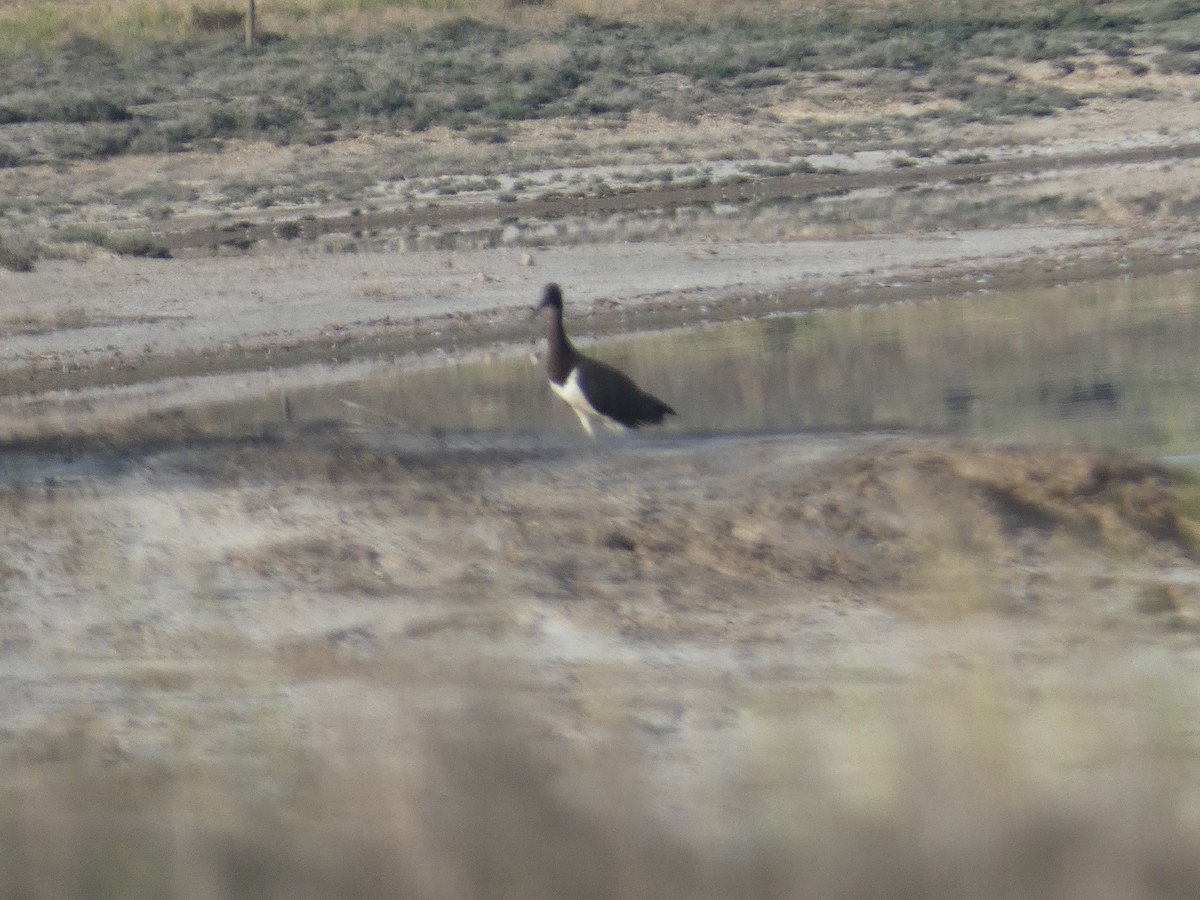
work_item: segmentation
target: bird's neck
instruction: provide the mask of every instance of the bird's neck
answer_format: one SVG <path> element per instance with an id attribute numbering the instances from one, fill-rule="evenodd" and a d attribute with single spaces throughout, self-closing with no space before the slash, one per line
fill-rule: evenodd
<path id="1" fill-rule="evenodd" d="M 548 342 L 547 369 L 551 381 L 560 385 L 565 383 L 578 358 L 578 353 L 567 336 L 563 324 L 563 313 L 561 309 L 556 308 L 551 310 L 552 314 L 549 322 L 547 336 Z"/>

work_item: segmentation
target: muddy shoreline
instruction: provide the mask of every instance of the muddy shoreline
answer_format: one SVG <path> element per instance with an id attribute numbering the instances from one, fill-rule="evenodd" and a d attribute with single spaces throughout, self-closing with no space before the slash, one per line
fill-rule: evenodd
<path id="1" fill-rule="evenodd" d="M 0 398 L 86 388 L 154 383 L 162 379 L 232 373 L 277 372 L 317 363 L 336 364 L 369 359 L 400 360 L 434 356 L 447 360 L 463 359 L 480 352 L 514 353 L 537 337 L 526 316 L 525 296 L 534 296 L 539 280 L 557 278 L 553 264 L 531 266 L 519 280 L 525 287 L 497 293 L 492 278 L 458 275 L 459 311 L 406 316 L 402 299 L 391 311 L 373 320 L 330 321 L 317 331 L 294 330 L 284 336 L 247 333 L 218 341 L 193 340 L 170 353 L 154 352 L 150 343 L 160 334 L 179 330 L 178 314 L 159 317 L 148 311 L 137 311 L 131 324 L 118 317 L 109 322 L 83 322 L 84 343 L 50 341 L 56 349 L 38 353 L 7 353 L 0 371 Z M 879 305 L 975 293 L 1187 270 L 1197 266 L 1200 250 L 1186 234 L 1133 235 L 1108 229 L 1045 231 L 1046 255 L 1023 247 L 1025 258 L 1015 261 L 1003 255 L 957 258 L 953 255 L 909 264 L 884 241 L 831 245 L 829 253 L 848 250 L 856 255 L 877 248 L 898 259 L 885 270 L 873 267 L 868 280 L 852 272 L 838 276 L 820 275 L 795 282 L 787 271 L 737 289 L 697 286 L 588 302 L 571 310 L 576 330 L 590 338 L 711 324 L 855 305 Z M 116 290 L 145 279 L 155 266 L 189 266 L 182 261 L 121 263 Z M 484 306 L 461 295 L 489 287 L 487 302 L 510 300 L 505 306 Z M 496 269 L 514 265 L 511 250 L 485 254 Z M 192 324 L 205 315 L 203 296 L 182 316 Z M 721 253 L 720 248 L 677 248 L 683 254 Z M 61 339 L 70 328 L 49 327 L 42 334 Z M 414 260 L 417 268 L 438 264 L 436 259 Z M 584 283 L 583 290 L 594 295 L 604 287 Z M 54 278 L 47 278 L 40 290 L 55 291 Z M 97 336 L 116 343 L 87 346 Z M 333 316 L 339 310 L 331 303 L 326 314 Z M 402 271 L 412 265 L 406 260 L 396 267 Z M 978 242 L 987 242 L 989 234 L 979 233 Z"/>

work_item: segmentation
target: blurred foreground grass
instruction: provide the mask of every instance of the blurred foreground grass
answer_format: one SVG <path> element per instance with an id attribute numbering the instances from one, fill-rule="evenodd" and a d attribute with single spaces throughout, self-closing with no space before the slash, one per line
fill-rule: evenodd
<path id="1" fill-rule="evenodd" d="M 523 898 L 795 897 L 816 898 L 1061 898 L 1133 900 L 1200 896 L 1200 804 L 1192 689 L 1139 666 L 1071 675 L 1054 685 L 1024 679 L 1018 659 L 1003 661 L 983 628 L 960 631 L 962 664 L 889 686 L 845 682 L 774 691 L 751 688 L 722 697 L 751 722 L 719 776 L 697 791 L 675 782 L 637 731 L 615 726 L 601 742 L 554 735 L 519 699 L 485 687 L 461 697 L 460 716 L 397 728 L 408 737 L 385 744 L 355 725 L 352 710 L 313 724 L 310 746 L 281 751 L 271 777 L 251 785 L 233 770 L 186 759 L 148 770 L 108 751 L 104 737 L 85 713 L 67 718 L 51 758 L 8 764 L 0 809 L 0 896 L 16 898 Z"/>

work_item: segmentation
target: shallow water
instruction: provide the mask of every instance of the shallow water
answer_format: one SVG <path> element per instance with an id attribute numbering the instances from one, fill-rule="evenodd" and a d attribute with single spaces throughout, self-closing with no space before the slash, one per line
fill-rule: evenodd
<path id="1" fill-rule="evenodd" d="M 584 351 L 618 365 L 680 412 L 659 432 L 673 435 L 840 430 L 904 429 L 1023 441 L 1063 441 L 1128 448 L 1184 459 L 1200 450 L 1200 414 L 1193 403 L 1200 387 L 1200 272 L 1183 272 L 1020 291 L 990 291 L 984 281 L 977 293 L 940 300 L 794 314 L 750 322 L 686 329 L 594 345 L 585 334 L 574 335 Z M 363 369 L 373 374 L 352 381 L 333 369 L 318 387 L 265 390 L 250 380 L 237 401 L 195 402 L 151 413 L 155 422 L 177 422 L 180 434 L 252 434 L 281 425 L 302 426 L 330 423 L 374 433 L 472 436 L 492 442 L 528 438 L 583 439 L 576 417 L 553 395 L 536 360 L 545 323 L 531 322 L 528 351 L 513 356 L 419 370 Z M 77 397 L 59 402 L 40 398 L 37 413 L 47 423 L 74 421 L 67 403 L 82 403 Z M 88 398 L 88 413 L 103 416 L 107 400 Z"/>
<path id="2" fill-rule="evenodd" d="M 897 428 L 1027 441 L 1054 440 L 1138 449 L 1159 454 L 1187 454 L 1200 450 L 1200 415 L 1194 401 L 1200 387 L 1200 272 L 1130 278 L 1019 292 L 988 292 L 935 301 L 782 316 L 768 320 L 694 329 L 598 344 L 576 337 L 585 351 L 628 370 L 645 388 L 673 405 L 680 413 L 665 430 L 688 433 Z M 444 432 L 581 432 L 573 414 L 552 394 L 532 356 L 540 341 L 525 355 L 415 373 L 379 375 L 357 383 L 288 394 L 288 407 L 295 422 L 332 420 L 370 427 Z"/>

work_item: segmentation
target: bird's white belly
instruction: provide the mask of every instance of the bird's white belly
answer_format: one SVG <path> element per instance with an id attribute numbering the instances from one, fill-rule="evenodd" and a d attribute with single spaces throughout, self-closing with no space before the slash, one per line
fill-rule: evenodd
<path id="1" fill-rule="evenodd" d="M 592 419 L 603 423 L 613 430 L 624 431 L 624 427 L 617 422 L 597 412 L 588 401 L 578 382 L 578 369 L 574 369 L 562 386 L 551 381 L 551 386 L 557 395 L 565 401 L 577 415 L 585 430 L 589 435 L 593 434 L 591 423 Z"/>

